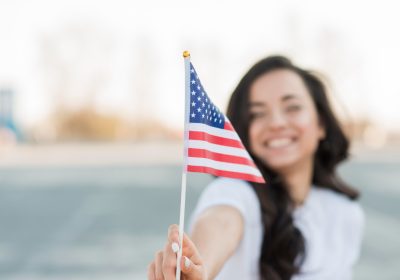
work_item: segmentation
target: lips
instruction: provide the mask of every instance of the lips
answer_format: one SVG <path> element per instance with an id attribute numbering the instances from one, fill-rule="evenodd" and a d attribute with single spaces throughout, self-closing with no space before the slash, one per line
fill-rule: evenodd
<path id="1" fill-rule="evenodd" d="M 294 142 L 294 139 L 289 137 L 284 137 L 286 138 L 278 138 L 269 140 L 265 142 L 265 146 L 266 146 L 269 148 L 282 148 L 288 146 Z"/>

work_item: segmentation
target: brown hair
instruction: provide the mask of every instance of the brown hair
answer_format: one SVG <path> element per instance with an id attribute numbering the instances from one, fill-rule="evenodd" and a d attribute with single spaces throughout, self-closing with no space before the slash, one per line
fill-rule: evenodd
<path id="1" fill-rule="evenodd" d="M 314 157 L 312 184 L 319 187 L 331 189 L 352 199 L 356 199 L 360 195 L 357 191 L 346 184 L 339 178 L 336 172 L 336 166 L 348 157 L 349 142 L 332 110 L 327 97 L 325 86 L 317 76 L 311 72 L 297 67 L 288 58 L 281 56 L 270 56 L 256 63 L 242 78 L 231 96 L 226 114 L 239 135 L 245 146 L 249 151 L 257 165 L 267 180 L 267 185 L 253 183 L 252 185 L 260 201 L 264 234 L 260 257 L 260 272 L 263 279 L 273 280 L 278 279 L 287 280 L 297 273 L 304 258 L 305 242 L 301 232 L 294 225 L 292 215 L 294 205 L 283 182 L 277 173 L 272 170 L 251 153 L 248 136 L 249 127 L 251 120 L 249 110 L 249 93 L 252 83 L 262 75 L 275 70 L 284 69 L 290 70 L 298 74 L 304 82 L 315 105 L 320 119 L 326 130 L 326 138 L 320 142 Z"/>

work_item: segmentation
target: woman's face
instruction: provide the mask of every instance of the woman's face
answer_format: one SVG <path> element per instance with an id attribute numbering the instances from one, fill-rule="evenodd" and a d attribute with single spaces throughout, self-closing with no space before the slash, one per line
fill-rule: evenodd
<path id="1" fill-rule="evenodd" d="M 320 124 L 317 111 L 309 92 L 300 76 L 292 70 L 277 70 L 264 74 L 254 81 L 250 89 L 250 110 L 251 122 L 249 128 L 249 132 L 250 148 L 253 154 L 261 160 L 269 167 L 277 173 L 283 173 L 294 168 L 301 168 L 305 166 L 312 166 L 314 154 L 318 146 L 319 141 L 325 137 L 325 130 Z"/>

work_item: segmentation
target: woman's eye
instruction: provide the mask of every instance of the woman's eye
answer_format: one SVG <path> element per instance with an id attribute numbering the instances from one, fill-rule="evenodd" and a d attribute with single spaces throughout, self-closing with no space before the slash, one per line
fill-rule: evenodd
<path id="1" fill-rule="evenodd" d="M 296 112 L 300 110 L 301 110 L 302 107 L 299 105 L 291 105 L 287 107 L 286 110 L 288 112 Z"/>
<path id="2" fill-rule="evenodd" d="M 263 117 L 265 114 L 264 112 L 250 112 L 250 119 L 254 119 Z"/>

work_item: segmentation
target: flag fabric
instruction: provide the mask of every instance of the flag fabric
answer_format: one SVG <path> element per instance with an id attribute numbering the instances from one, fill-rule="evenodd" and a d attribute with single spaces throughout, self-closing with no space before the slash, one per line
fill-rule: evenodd
<path id="1" fill-rule="evenodd" d="M 195 172 L 208 173 L 213 175 L 232 178 L 261 183 L 265 182 L 259 170 L 249 155 L 227 117 L 215 106 L 208 96 L 192 64 L 190 62 L 190 98 L 188 122 L 187 145 L 187 172 Z"/>

